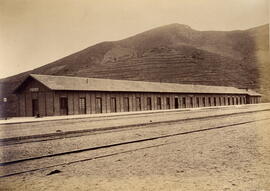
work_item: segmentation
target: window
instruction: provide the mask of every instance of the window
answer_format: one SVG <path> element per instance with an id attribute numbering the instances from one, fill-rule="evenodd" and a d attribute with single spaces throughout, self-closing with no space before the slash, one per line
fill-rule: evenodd
<path id="1" fill-rule="evenodd" d="M 217 105 L 216 98 L 215 96 L 214 98 L 214 106 L 216 106 Z"/>
<path id="2" fill-rule="evenodd" d="M 151 97 L 147 97 L 147 110 L 152 110 L 152 102 Z"/>
<path id="3" fill-rule="evenodd" d="M 222 105 L 222 100 L 220 96 L 219 99 L 219 105 Z"/>
<path id="4" fill-rule="evenodd" d="M 116 103 L 116 97 L 111 97 L 110 102 L 110 108 L 111 112 L 117 112 Z"/>
<path id="5" fill-rule="evenodd" d="M 166 109 L 170 109 L 170 98 L 168 96 L 166 99 Z"/>
<path id="6" fill-rule="evenodd" d="M 80 97 L 79 100 L 79 114 L 86 114 L 86 98 L 84 97 Z"/>
<path id="7" fill-rule="evenodd" d="M 208 101 L 210 107 L 211 105 L 211 97 L 208 97 Z"/>
<path id="8" fill-rule="evenodd" d="M 161 108 L 161 97 L 157 97 L 157 109 L 160 110 Z"/>
<path id="9" fill-rule="evenodd" d="M 129 97 L 124 97 L 124 112 L 128 112 L 130 110 L 129 103 Z"/>
<path id="10" fill-rule="evenodd" d="M 95 106 L 96 112 L 97 113 L 102 113 L 102 98 L 100 97 L 96 97 L 95 101 L 96 105 L 95 104 L 96 108 Z"/>
<path id="11" fill-rule="evenodd" d="M 136 97 L 136 111 L 141 111 L 141 98 L 140 97 Z"/>

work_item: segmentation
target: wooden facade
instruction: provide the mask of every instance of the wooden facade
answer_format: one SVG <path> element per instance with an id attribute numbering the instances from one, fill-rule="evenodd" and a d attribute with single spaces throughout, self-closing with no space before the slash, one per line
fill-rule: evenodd
<path id="1" fill-rule="evenodd" d="M 17 115 L 20 116 L 34 116 L 38 115 L 43 116 L 71 115 L 84 114 L 94 114 L 101 113 L 122 112 L 141 111 L 152 110 L 161 110 L 185 108 L 205 107 L 216 106 L 251 104 L 260 103 L 260 96 L 251 96 L 247 94 L 225 94 L 220 93 L 216 94 L 210 93 L 186 93 L 154 92 L 150 92 L 100 91 L 88 91 L 66 90 L 52 90 L 33 78 L 27 78 L 16 91 L 18 108 Z"/>

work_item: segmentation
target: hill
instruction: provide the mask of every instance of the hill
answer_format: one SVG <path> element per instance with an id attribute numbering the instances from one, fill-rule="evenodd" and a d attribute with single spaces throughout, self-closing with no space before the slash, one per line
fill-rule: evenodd
<path id="1" fill-rule="evenodd" d="M 269 25 L 265 25 L 247 30 L 227 31 L 201 31 L 195 30 L 186 25 L 176 24 L 172 24 L 153 29 L 119 41 L 105 42 L 100 43 L 46 65 L 27 72 L 3 79 L 0 81 L 2 93 L 1 97 L 9 95 L 19 82 L 23 80 L 29 73 L 89 77 L 119 79 L 169 82 L 195 84 L 232 86 L 240 88 L 251 88 L 263 94 L 264 101 L 270 101 L 270 80 L 268 76 L 270 72 L 269 59 Z"/>

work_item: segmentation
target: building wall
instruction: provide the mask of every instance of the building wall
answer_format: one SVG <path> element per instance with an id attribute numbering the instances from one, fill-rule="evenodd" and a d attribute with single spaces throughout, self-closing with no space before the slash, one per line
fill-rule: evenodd
<path id="1" fill-rule="evenodd" d="M 187 108 L 204 107 L 203 99 L 205 102 L 205 107 L 212 106 L 219 106 L 247 104 L 248 103 L 253 104 L 261 102 L 259 97 L 252 97 L 244 95 L 232 95 L 196 94 L 154 93 L 150 93 L 116 92 L 89 92 L 67 91 L 50 91 L 49 89 L 37 92 L 24 91 L 17 95 L 19 108 L 18 116 L 33 116 L 32 99 L 38 99 L 39 114 L 42 116 L 60 115 L 60 98 L 67 98 L 68 115 L 73 115 L 80 114 L 79 102 L 80 98 L 85 98 L 85 114 L 93 114 L 97 113 L 96 99 L 101 98 L 101 107 L 102 113 L 111 113 L 111 99 L 112 97 L 116 98 L 116 112 L 124 112 L 126 107 L 124 99 L 128 97 L 129 111 L 136 111 L 136 98 L 141 98 L 141 110 L 147 110 L 147 98 L 150 98 L 152 103 L 151 110 L 158 110 L 157 100 L 160 96 L 161 102 L 161 110 L 168 109 L 167 99 L 169 99 L 170 105 L 169 104 L 170 109 L 176 109 L 175 98 L 178 98 L 178 108 Z"/>
<path id="2" fill-rule="evenodd" d="M 116 112 L 133 111 L 139 111 L 136 107 L 136 99 L 140 97 L 141 105 L 141 111 L 148 110 L 147 101 L 149 98 L 151 101 L 151 110 L 163 109 L 176 109 L 178 102 L 178 108 L 187 108 L 230 105 L 251 104 L 260 103 L 260 97 L 258 96 L 218 94 L 207 94 L 165 93 L 127 92 L 106 92 L 84 91 L 52 91 L 39 82 L 29 78 L 17 92 L 18 110 L 18 116 L 33 116 L 33 99 L 37 100 L 38 113 L 42 116 L 50 116 L 63 114 L 63 102 L 59 101 L 64 98 L 67 102 L 64 105 L 68 115 L 84 114 L 93 114 L 98 113 L 98 104 L 100 101 L 100 109 L 102 113 L 108 113 L 112 112 L 111 107 L 111 99 L 112 97 L 116 99 Z M 85 110 L 80 109 L 82 99 L 85 99 Z M 159 97 L 161 100 L 161 108 L 158 108 L 157 101 Z"/>

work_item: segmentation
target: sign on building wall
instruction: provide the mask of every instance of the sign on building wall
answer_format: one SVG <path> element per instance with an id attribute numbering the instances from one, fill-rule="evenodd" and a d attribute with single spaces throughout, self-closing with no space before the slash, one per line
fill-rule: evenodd
<path id="1" fill-rule="evenodd" d="M 30 88 L 29 91 L 32 92 L 38 92 L 39 90 L 39 88 Z"/>

